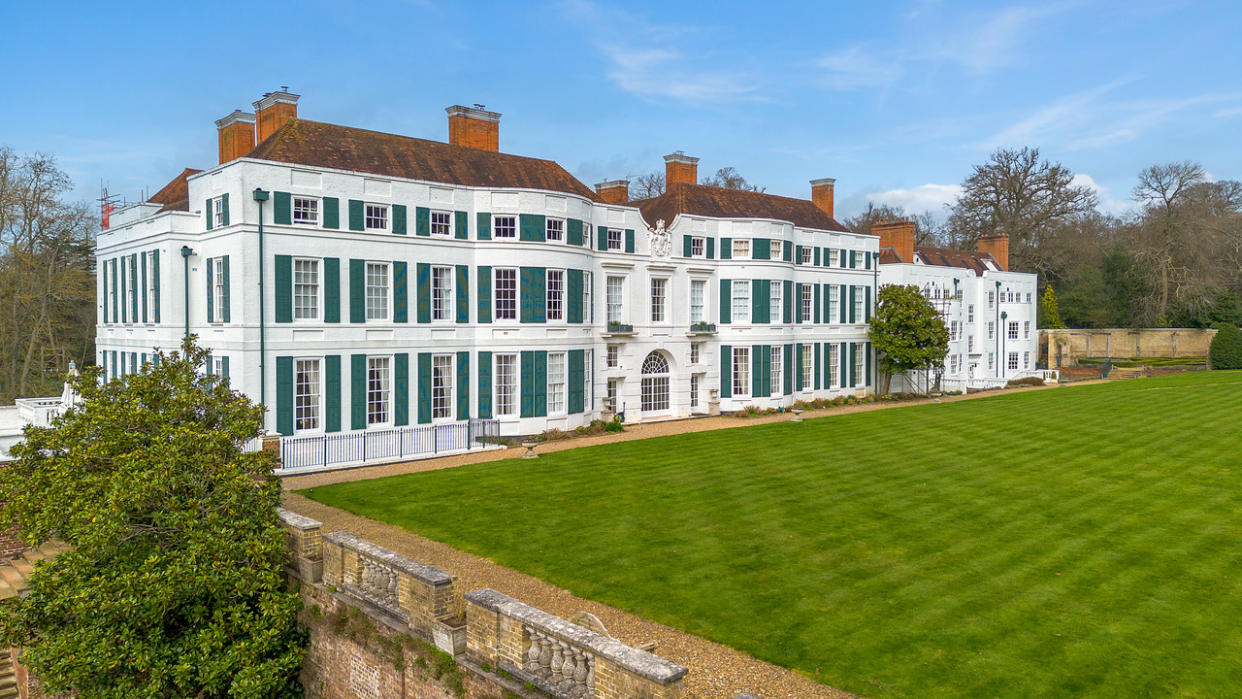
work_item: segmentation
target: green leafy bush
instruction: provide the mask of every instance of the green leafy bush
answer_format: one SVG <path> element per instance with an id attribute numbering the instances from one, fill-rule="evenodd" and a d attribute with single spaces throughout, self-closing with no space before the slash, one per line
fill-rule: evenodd
<path id="1" fill-rule="evenodd" d="M 1214 326 L 1218 332 L 1211 342 L 1209 350 L 1209 358 L 1213 369 L 1242 369 L 1242 334 L 1237 326 L 1229 324 L 1219 323 Z"/>

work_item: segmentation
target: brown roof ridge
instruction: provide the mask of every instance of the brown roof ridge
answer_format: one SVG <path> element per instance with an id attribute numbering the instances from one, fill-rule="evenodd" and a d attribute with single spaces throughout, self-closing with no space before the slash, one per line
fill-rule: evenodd
<path id="1" fill-rule="evenodd" d="M 810 200 L 774 194 L 691 183 L 673 183 L 659 196 L 628 203 L 638 207 L 647 223 L 663 219 L 668 223 L 683 213 L 719 218 L 750 219 L 766 219 L 790 222 L 797 227 L 838 232 L 851 232 L 844 226 L 821 210 Z"/>
<path id="2" fill-rule="evenodd" d="M 434 140 L 355 127 L 295 118 L 285 123 L 244 157 L 467 186 L 540 189 L 570 193 L 598 202 L 597 194 L 553 160 L 467 147 Z"/>
<path id="3" fill-rule="evenodd" d="M 147 199 L 147 203 L 162 204 L 160 212 L 173 210 L 188 211 L 188 178 L 203 171 L 193 168 L 185 168 L 162 188 Z"/>

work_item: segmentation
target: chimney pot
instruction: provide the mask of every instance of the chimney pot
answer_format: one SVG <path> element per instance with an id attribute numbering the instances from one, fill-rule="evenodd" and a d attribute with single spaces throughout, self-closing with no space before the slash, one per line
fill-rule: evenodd
<path id="1" fill-rule="evenodd" d="M 822 178 L 810 181 L 812 194 L 812 202 L 830 218 L 834 218 L 834 192 L 835 178 Z"/>
<path id="2" fill-rule="evenodd" d="M 256 119 L 255 115 L 235 109 L 232 113 L 216 121 L 218 132 L 219 156 L 219 163 L 222 164 L 246 155 L 255 148 L 255 131 Z"/>
<path id="3" fill-rule="evenodd" d="M 595 185 L 595 189 L 600 199 L 606 203 L 613 204 L 620 204 L 628 202 L 629 181 L 623 179 L 599 183 Z"/>
<path id="4" fill-rule="evenodd" d="M 472 108 L 459 105 L 455 105 L 446 108 L 449 118 L 449 144 L 480 149 L 495 152 L 499 152 L 498 131 L 498 123 L 502 114 L 484 110 L 480 108 Z"/>
<path id="5" fill-rule="evenodd" d="M 290 120 L 297 118 L 297 105 L 300 95 L 293 94 L 283 90 L 265 94 L 261 99 L 253 103 L 256 113 L 257 122 L 256 131 L 256 142 L 260 143 Z"/>
<path id="6" fill-rule="evenodd" d="M 666 163 L 666 186 L 680 183 L 689 184 L 697 184 L 697 165 L 699 158 L 685 155 L 683 151 L 679 150 L 663 157 Z"/>

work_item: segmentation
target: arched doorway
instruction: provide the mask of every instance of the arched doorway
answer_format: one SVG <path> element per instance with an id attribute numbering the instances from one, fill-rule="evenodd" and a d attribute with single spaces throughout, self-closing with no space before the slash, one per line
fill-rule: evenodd
<path id="1" fill-rule="evenodd" d="M 653 351 L 644 359 L 641 369 L 642 378 L 641 383 L 641 410 L 644 415 L 667 413 L 670 409 L 670 367 L 667 359 L 660 351 Z"/>

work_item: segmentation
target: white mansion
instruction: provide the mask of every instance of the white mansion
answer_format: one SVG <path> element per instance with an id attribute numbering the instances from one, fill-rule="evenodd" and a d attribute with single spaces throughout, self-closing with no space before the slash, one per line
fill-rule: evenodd
<path id="1" fill-rule="evenodd" d="M 464 107 L 449 107 L 449 144 L 298 119 L 297 95 L 275 91 L 255 103 L 256 114 L 237 111 L 218 121 L 220 164 L 204 171 L 186 170 L 149 200 L 114 212 L 97 241 L 99 284 L 98 360 L 109 378 L 135 372 L 157 349 L 174 350 L 187 332 L 213 353 L 209 371 L 229 376 L 231 385 L 267 407 L 267 429 L 283 435 L 361 433 L 411 426 L 495 421 L 504 436 L 574 428 L 615 411 L 634 421 L 789 405 L 797 400 L 870 392 L 875 368 L 867 326 L 880 273 L 878 238 L 849 232 L 833 218 L 833 179 L 814 180 L 811 201 L 697 185 L 696 157 L 666 156 L 667 192 L 654 200 L 627 201 L 625 181 L 605 182 L 592 191 L 554 162 L 502 153 L 498 150 L 498 114 Z"/>
<path id="2" fill-rule="evenodd" d="M 941 387 L 949 391 L 1004 386 L 1010 379 L 1033 374 L 1038 355 L 1038 332 L 1036 327 L 1037 275 L 1008 271 L 1008 237 L 1002 233 L 979 239 L 977 251 L 914 246 L 914 224 L 906 220 L 875 225 L 873 232 L 880 237 L 880 284 L 916 285 L 937 309 L 949 330 L 950 342 L 944 365 L 939 372 L 917 372 L 894 378 L 889 391 L 925 392 L 936 380 L 930 373 L 939 373 Z"/>

